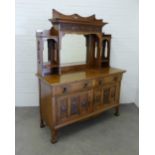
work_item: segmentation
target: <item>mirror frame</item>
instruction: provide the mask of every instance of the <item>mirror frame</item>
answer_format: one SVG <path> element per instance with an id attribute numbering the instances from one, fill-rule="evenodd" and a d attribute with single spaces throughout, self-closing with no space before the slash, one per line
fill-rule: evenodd
<path id="1" fill-rule="evenodd" d="M 109 66 L 110 49 L 108 49 L 108 57 L 103 59 L 102 56 L 104 54 L 102 49 L 103 43 L 103 41 L 106 35 L 102 33 L 102 30 L 103 26 L 107 24 L 107 23 L 100 19 L 96 19 L 95 15 L 93 15 L 86 17 L 81 17 L 80 15 L 76 14 L 69 15 L 65 15 L 53 9 L 53 18 L 48 20 L 52 23 L 52 26 L 50 30 L 41 31 L 36 33 L 38 50 L 37 49 L 38 61 L 38 73 L 44 75 L 42 76 L 49 74 L 59 74 L 59 75 L 66 72 L 75 71 L 81 70 L 89 68 L 94 68 L 99 69 L 103 67 L 104 66 Z M 86 64 L 82 65 L 70 66 L 63 67 L 60 65 L 60 61 L 61 43 L 62 39 L 65 34 L 80 34 L 85 36 L 86 40 L 86 50 L 87 48 L 86 55 Z M 48 57 L 49 61 L 46 65 L 43 61 L 43 45 L 44 47 L 43 40 L 45 38 L 47 38 L 48 42 Z M 95 46 L 97 46 L 97 50 L 95 53 Z M 110 37 L 106 36 L 111 39 L 111 34 Z M 55 61 L 53 61 L 53 56 L 54 58 Z M 96 56 L 95 58 L 95 54 L 96 52 Z M 109 45 L 110 47 L 110 42 Z"/>

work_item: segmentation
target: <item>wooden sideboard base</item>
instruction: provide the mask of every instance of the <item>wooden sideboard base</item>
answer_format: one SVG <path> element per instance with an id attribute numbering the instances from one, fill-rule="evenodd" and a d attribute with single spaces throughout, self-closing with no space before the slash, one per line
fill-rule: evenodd
<path id="1" fill-rule="evenodd" d="M 102 113 L 107 110 L 114 108 L 115 110 L 115 115 L 119 117 L 119 107 L 120 87 L 122 76 L 124 71 L 122 70 L 112 68 L 109 68 L 98 71 L 86 70 L 81 72 L 69 73 L 56 76 L 45 76 L 43 77 L 38 75 L 39 79 L 40 109 L 40 128 L 47 126 L 51 129 L 51 141 L 53 144 L 57 142 L 58 130 L 63 127 L 77 122 L 89 119 Z"/>

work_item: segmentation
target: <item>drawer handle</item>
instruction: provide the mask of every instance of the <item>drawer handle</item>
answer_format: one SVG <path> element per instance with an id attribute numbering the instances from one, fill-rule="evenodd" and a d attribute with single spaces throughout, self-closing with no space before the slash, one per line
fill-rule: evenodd
<path id="1" fill-rule="evenodd" d="M 85 83 L 84 86 L 84 88 L 87 88 L 88 87 L 88 83 Z"/>
<path id="2" fill-rule="evenodd" d="M 100 80 L 99 83 L 99 85 L 103 85 L 103 80 Z"/>
<path id="3" fill-rule="evenodd" d="M 66 93 L 67 92 L 67 88 L 65 86 L 63 89 L 63 93 Z"/>

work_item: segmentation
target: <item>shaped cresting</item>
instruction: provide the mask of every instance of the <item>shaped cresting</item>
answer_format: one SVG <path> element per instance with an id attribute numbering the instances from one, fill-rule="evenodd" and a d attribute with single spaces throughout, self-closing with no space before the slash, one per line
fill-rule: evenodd
<path id="1" fill-rule="evenodd" d="M 110 63 L 110 47 L 111 35 L 104 34 L 102 31 L 102 27 L 107 24 L 101 20 L 96 19 L 95 15 L 94 15 L 87 17 L 81 17 L 81 16 L 77 14 L 69 15 L 65 15 L 55 10 L 53 10 L 53 18 L 48 20 L 52 23 L 52 26 L 50 30 L 38 31 L 36 32 L 37 44 L 37 58 L 38 74 L 44 76 L 50 74 L 59 74 L 59 75 L 66 72 L 82 70 L 88 68 L 98 68 L 109 67 Z M 67 34 L 79 34 L 84 36 L 86 41 L 86 63 L 84 64 L 78 64 L 74 65 L 66 66 L 61 65 L 61 61 L 60 61 L 62 49 L 62 38 Z"/>

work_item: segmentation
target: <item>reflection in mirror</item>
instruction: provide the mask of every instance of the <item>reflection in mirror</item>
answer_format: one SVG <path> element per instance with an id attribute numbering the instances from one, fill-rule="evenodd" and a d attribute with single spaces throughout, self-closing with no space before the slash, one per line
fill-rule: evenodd
<path id="1" fill-rule="evenodd" d="M 86 64 L 86 41 L 84 36 L 83 35 L 69 34 L 65 34 L 62 39 L 61 45 L 60 60 L 60 66 L 72 66 L 82 64 Z"/>
<path id="2" fill-rule="evenodd" d="M 47 39 L 44 39 L 43 46 L 43 62 L 48 62 L 48 48 L 47 45 L 48 47 L 47 40 Z"/>
<path id="3" fill-rule="evenodd" d="M 97 59 L 98 46 L 97 42 L 95 42 L 95 57 L 94 55 L 95 59 Z"/>
<path id="4" fill-rule="evenodd" d="M 108 56 L 108 43 L 109 42 L 105 41 L 105 46 L 104 57 L 107 58 Z"/>

